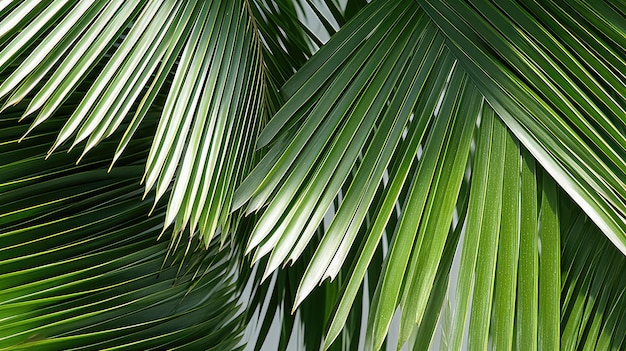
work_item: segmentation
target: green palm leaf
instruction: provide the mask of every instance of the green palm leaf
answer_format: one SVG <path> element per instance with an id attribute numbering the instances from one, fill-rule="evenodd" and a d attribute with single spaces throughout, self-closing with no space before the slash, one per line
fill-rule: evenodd
<path id="1" fill-rule="evenodd" d="M 597 349 L 619 349 L 624 347 L 623 329 L 624 325 L 623 318 L 625 311 L 623 295 L 626 290 L 626 283 L 623 277 L 625 260 L 622 253 L 607 240 L 589 240 L 590 236 L 600 232 L 583 212 L 575 210 L 569 213 L 569 222 L 562 231 L 564 238 L 562 249 L 562 280 L 561 330 L 562 348 L 568 350 L 577 348 L 586 350 Z"/>
<path id="2" fill-rule="evenodd" d="M 421 326 L 433 287 L 448 274 L 440 271 L 447 240 L 459 240 L 449 233 L 455 211 L 467 210 L 461 268 L 450 349 L 460 349 L 465 321 L 469 315 L 469 348 L 486 349 L 492 304 L 504 305 L 495 317 L 499 345 L 512 346 L 514 279 L 517 256 L 524 254 L 523 270 L 530 266 L 540 304 L 534 312 L 534 338 L 541 348 L 559 348 L 559 224 L 555 184 L 543 179 L 540 213 L 532 215 L 533 194 L 519 207 L 521 191 L 520 149 L 517 138 L 536 158 L 622 251 L 626 236 L 624 216 L 623 121 L 624 102 L 616 85 L 604 85 L 591 92 L 570 75 L 582 73 L 588 78 L 591 67 L 605 81 L 620 81 L 619 71 L 594 69 L 608 64 L 601 59 L 583 64 L 575 59 L 583 48 L 541 47 L 519 32 L 537 30 L 538 22 L 517 24 L 502 10 L 491 15 L 489 21 L 506 21 L 515 31 L 500 34 L 501 29 L 479 27 L 485 23 L 471 6 L 429 5 L 422 9 L 419 4 L 374 1 L 341 29 L 282 89 L 290 98 L 258 137 L 260 146 L 269 145 L 268 153 L 235 193 L 235 208 L 247 204 L 246 213 L 263 210 L 247 245 L 257 259 L 269 254 L 266 276 L 281 264 L 297 261 L 339 193 L 342 201 L 305 271 L 296 296 L 296 307 L 324 278 L 335 278 L 350 250 L 357 250 L 357 263 L 338 306 L 325 347 L 337 337 L 362 282 L 373 253 L 386 230 L 392 230 L 392 243 L 372 303 L 367 334 L 374 349 L 380 349 L 397 307 L 401 308 L 400 345 L 407 341 L 415 326 Z M 537 244 L 518 252 L 517 228 L 542 236 L 543 249 L 538 266 L 532 260 Z M 558 87 L 542 76 L 536 67 L 548 64 L 561 75 Z M 471 171 L 469 203 L 465 206 L 460 192 L 465 170 Z M 550 56 L 568 50 L 571 66 L 560 67 Z M 363 227 L 368 238 L 365 246 L 354 246 L 354 239 Z M 387 228 L 398 203 L 401 209 L 398 226 Z M 496 266 L 500 276 L 510 276 L 495 293 Z M 443 24 L 458 23 L 468 26 L 453 33 Z M 382 204 L 375 202 L 378 187 L 383 187 Z M 489 43 L 496 34 L 508 42 Z M 367 213 L 376 219 L 372 224 L 364 221 Z M 471 153 L 473 137 L 478 143 L 475 154 Z M 614 54 L 614 67 L 624 63 Z M 408 192 L 404 200 L 398 201 L 403 188 Z M 527 212 L 522 223 L 514 219 Z M 476 136 L 472 137 L 473 126 L 479 125 Z M 469 296 L 475 290 L 470 312 Z"/>
<path id="3" fill-rule="evenodd" d="M 626 253 L 626 210 L 624 193 L 626 173 L 626 127 L 623 117 L 626 113 L 626 104 L 623 73 L 626 66 L 623 56 L 623 28 L 604 26 L 598 16 L 609 18 L 618 15 L 610 6 L 576 5 L 557 4 L 527 8 L 511 3 L 500 6 L 475 4 L 473 8 L 463 4 L 450 6 L 426 4 L 424 8 L 451 41 L 450 47 L 465 67 L 490 103 L 515 134 L 568 193 L 587 213 L 617 247 Z M 594 31 L 600 25 L 607 38 L 603 41 L 589 42 L 583 45 L 576 33 L 583 33 L 580 21 L 586 21 Z M 559 20 L 559 26 L 546 27 L 555 19 L 547 20 L 547 15 Z M 553 28 L 558 31 L 558 38 L 548 32 Z M 524 22 L 516 23 L 523 18 L 528 18 Z"/>
<path id="4" fill-rule="evenodd" d="M 47 349 L 137 347 L 144 348 L 238 348 L 242 317 L 259 325 L 248 329 L 249 347 L 259 349 L 271 336 L 275 316 L 281 323 L 278 348 L 301 343 L 308 349 L 382 349 L 398 335 L 397 347 L 465 349 L 621 349 L 626 341 L 624 282 L 626 243 L 626 76 L 624 5 L 619 1 L 467 2 L 413 1 L 191 1 L 143 0 L 94 2 L 31 0 L 0 3 L 0 97 L 7 120 L 0 120 L 0 275 L 5 277 L 0 296 L 0 346 Z M 66 162 L 77 157 L 52 152 L 85 144 L 76 167 Z M 34 117 L 30 126 L 14 126 L 21 114 Z M 153 242 L 163 234 L 174 225 L 169 244 Z M 139 179 L 154 206 L 140 201 Z M 241 295 L 248 312 L 240 316 L 235 303 Z M 189 231 L 188 244 L 179 246 L 183 231 Z M 97 170 L 109 166 L 109 176 Z"/>
<path id="5" fill-rule="evenodd" d="M 175 222 L 175 234 L 190 226 L 191 232 L 198 226 L 206 246 L 216 231 L 230 232 L 230 194 L 251 161 L 251 149 L 264 112 L 265 83 L 258 38 L 247 2 L 143 1 L 123 2 L 38 1 L 6 6 L 2 27 L 7 29 L 2 41 L 6 46 L 0 56 L 0 68 L 11 74 L 0 85 L 0 96 L 6 96 L 5 108 L 27 98 L 30 102 L 23 116 L 35 115 L 30 130 L 46 121 L 65 101 L 70 100 L 78 104 L 61 129 L 48 155 L 73 136 L 71 148 L 86 140 L 81 158 L 96 145 L 123 126 L 125 130 L 118 147 L 112 155 L 114 163 L 120 156 L 154 104 L 161 106 L 159 121 L 145 169 L 146 192 L 156 188 L 155 206 L 171 187 L 165 227 Z M 161 102 L 157 96 L 162 89 L 167 89 L 167 97 Z"/>
<path id="6" fill-rule="evenodd" d="M 201 247 L 185 259 L 180 249 L 167 260 L 168 241 L 155 242 L 164 220 L 165 206 L 159 206 L 151 218 L 145 216 L 151 204 L 140 201 L 141 190 L 138 185 L 149 144 L 140 139 L 130 144 L 126 156 L 120 158 L 118 167 L 108 175 L 105 170 L 109 160 L 105 152 L 98 157 L 87 157 L 80 166 L 72 166 L 73 155 L 53 155 L 47 162 L 41 158 L 39 145 L 54 138 L 56 133 L 36 133 L 19 145 L 16 140 L 26 129 L 21 127 L 5 131 L 4 136 L 13 140 L 0 146 L 0 154 L 4 157 L 18 152 L 21 158 L 3 163 L 1 170 L 26 170 L 24 164 L 31 168 L 22 174 L 2 172 L 0 216 L 0 237 L 3 244 L 0 250 L 0 348 L 14 350 L 158 348 L 191 349 L 206 347 L 233 349 L 239 345 L 243 331 L 243 316 L 239 307 L 235 271 L 230 250 L 218 251 L 216 244 L 206 251 Z M 59 166 L 59 171 L 48 170 L 37 175 L 32 169 L 42 169 L 49 162 Z M 116 144 L 106 141 L 101 148 L 113 151 Z M 51 122 L 57 125 L 64 119 L 56 117 Z"/>

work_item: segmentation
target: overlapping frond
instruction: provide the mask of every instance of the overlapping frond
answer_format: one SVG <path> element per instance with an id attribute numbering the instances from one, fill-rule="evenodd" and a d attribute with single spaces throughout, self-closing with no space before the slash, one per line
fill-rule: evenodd
<path id="1" fill-rule="evenodd" d="M 73 165 L 75 155 L 56 154 L 46 161 L 41 155 L 41 147 L 55 138 L 56 130 L 46 132 L 38 131 L 18 145 L 17 140 L 25 130 L 24 126 L 2 129 L 4 143 L 0 145 L 1 164 L 0 169 L 0 241 L 0 348 L 15 350 L 108 349 L 140 348 L 145 350 L 162 348 L 194 350 L 200 348 L 234 349 L 240 344 L 244 326 L 236 283 L 236 262 L 231 259 L 229 250 L 218 251 L 218 243 L 212 244 L 206 252 L 202 246 L 185 258 L 180 248 L 167 258 L 168 241 L 155 241 L 161 230 L 166 208 L 162 205 L 157 207 L 152 217 L 145 216 L 151 204 L 140 200 L 141 190 L 139 184 L 149 144 L 139 138 L 130 144 L 127 153 L 118 160 L 119 164 L 109 175 L 105 170 L 111 158 L 105 153 L 89 156 L 78 166 Z M 104 141 L 101 148 L 114 152 L 115 142 Z M 65 121 L 57 116 L 51 122 L 55 126 Z M 16 120 L 4 120 L 3 127 Z"/>
<path id="2" fill-rule="evenodd" d="M 373 255 L 387 234 L 392 238 L 371 303 L 367 333 L 371 348 L 380 349 L 398 307 L 401 312 L 400 345 L 410 339 L 422 349 L 432 338 L 446 293 L 452 261 L 458 246 L 462 256 L 450 332 L 451 349 L 459 349 L 465 334 L 472 348 L 484 349 L 490 336 L 504 349 L 512 347 L 517 325 L 523 341 L 551 349 L 560 345 L 560 224 L 557 186 L 562 187 L 621 250 L 626 239 L 624 201 L 624 99 L 619 82 L 623 79 L 618 68 L 623 62 L 616 38 L 608 44 L 610 59 L 594 54 L 596 61 L 581 62 L 580 56 L 593 53 L 574 36 L 569 46 L 534 40 L 525 31 L 547 33 L 548 24 L 537 21 L 527 23 L 498 8 L 500 18 L 481 14 L 490 21 L 509 21 L 510 31 L 496 27 L 482 28 L 488 20 L 473 16 L 477 8 L 495 9 L 497 5 L 432 5 L 382 0 L 373 2 L 341 28 L 281 89 L 288 99 L 259 136 L 259 147 L 268 147 L 268 152 L 235 193 L 234 207 L 260 216 L 247 247 L 257 260 L 269 256 L 265 277 L 281 265 L 296 261 L 311 242 L 316 248 L 296 292 L 295 307 L 326 278 L 334 279 L 342 269 L 350 269 L 324 344 L 327 349 L 340 332 L 362 285 Z M 329 214 L 332 220 L 320 240 L 314 238 L 317 230 Z M 457 34 L 446 27 L 455 15 L 464 26 Z M 530 300 L 516 307 L 516 296 Z M 459 44 L 455 36 L 460 36 L 471 44 Z M 556 61 L 565 52 L 569 61 Z M 601 79 L 606 83 L 587 86 Z M 354 252 L 355 261 L 345 259 Z M 535 169 L 541 165 L 547 173 Z"/>
<path id="3" fill-rule="evenodd" d="M 451 349 L 569 349 L 622 348 L 625 342 L 626 192 L 626 63 L 622 4 L 605 1 L 397 1 L 300 1 L 195 1 L 143 0 L 115 1 L 32 0 L 0 2 L 0 100 L 10 115 L 18 103 L 34 118 L 19 149 L 13 143 L 24 131 L 6 111 L 0 121 L 0 276 L 0 321 L 0 345 L 47 349 L 136 346 L 193 348 L 229 335 L 218 348 L 236 347 L 240 329 L 233 296 L 249 277 L 253 284 L 247 319 L 259 321 L 258 349 L 277 314 L 284 325 L 278 347 L 286 347 L 292 332 L 304 327 L 306 349 L 357 349 L 362 342 L 375 351 L 384 346 L 393 320 L 398 320 L 398 347 L 409 342 L 416 351 L 436 344 Z M 227 250 L 219 252 L 210 239 L 216 234 L 252 255 L 253 268 L 240 270 L 235 288 Z M 205 255 L 183 254 L 197 243 L 176 247 L 186 229 L 208 249 Z M 67 167 L 68 155 L 51 152 L 84 144 L 79 166 Z M 331 38 L 326 44 L 301 19 L 311 15 Z M 181 261 L 180 268 L 197 272 L 195 281 L 171 267 L 160 269 L 165 257 Z M 145 217 L 150 205 L 139 201 L 138 179 L 146 183 L 143 195 L 154 201 L 152 218 Z M 159 244 L 153 240 L 173 223 L 173 241 Z M 109 163 L 106 155 L 116 163 L 109 175 L 95 169 Z M 46 163 L 37 158 L 51 146 Z"/>
<path id="4" fill-rule="evenodd" d="M 2 10 L 0 69 L 9 76 L 0 84 L 0 96 L 5 98 L 4 108 L 26 99 L 28 106 L 23 117 L 34 116 L 30 130 L 40 125 L 65 104 L 75 105 L 48 154 L 73 138 L 70 149 L 85 142 L 81 158 L 99 143 L 120 128 L 125 131 L 116 150 L 111 153 L 114 162 L 122 155 L 141 124 L 146 122 L 148 112 L 155 106 L 159 107 L 158 125 L 145 167 L 144 180 L 147 192 L 155 188 L 155 206 L 164 195 L 169 194 L 165 228 L 174 223 L 175 234 L 188 227 L 193 234 L 197 226 L 206 245 L 217 231 L 228 233 L 233 225 L 230 210 L 231 193 L 249 166 L 256 136 L 262 120 L 266 85 L 261 48 L 248 2 L 134 0 L 130 1 L 28 1 L 11 3 Z M 158 97 L 161 91 L 166 91 L 166 98 Z"/>
<path id="5" fill-rule="evenodd" d="M 585 211 L 616 246 L 626 254 L 626 141 L 626 63 L 624 41 L 626 34 L 618 19 L 624 14 L 604 2 L 559 1 L 543 4 L 509 1 L 501 3 L 478 1 L 470 3 L 456 2 L 422 1 L 425 10 L 450 41 L 450 48 L 489 102 L 516 136 L 558 183 Z"/>

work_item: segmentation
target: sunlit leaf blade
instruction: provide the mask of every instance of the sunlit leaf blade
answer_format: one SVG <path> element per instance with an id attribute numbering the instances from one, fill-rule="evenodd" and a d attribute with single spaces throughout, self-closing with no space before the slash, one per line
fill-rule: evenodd
<path id="1" fill-rule="evenodd" d="M 459 349 L 467 336 L 470 348 L 484 349 L 493 335 L 500 348 L 558 346 L 557 282 L 560 269 L 557 238 L 540 255 L 538 243 L 542 233 L 558 232 L 559 217 L 546 216 L 549 201 L 537 208 L 544 187 L 536 188 L 535 157 L 578 202 L 584 208 L 599 212 L 611 228 L 606 236 L 623 237 L 622 176 L 623 122 L 619 117 L 624 105 L 615 86 L 602 84 L 595 90 L 582 86 L 573 73 L 584 73 L 583 81 L 590 83 L 598 81 L 570 50 L 580 49 L 551 44 L 544 49 L 513 27 L 528 25 L 549 38 L 540 21 L 525 23 L 519 18 L 492 18 L 483 13 L 504 16 L 501 7 L 481 2 L 481 15 L 473 16 L 474 6 L 460 4 L 429 5 L 426 18 L 419 7 L 375 1 L 354 17 L 282 88 L 289 99 L 261 135 L 260 146 L 269 146 L 268 153 L 235 194 L 235 207 L 247 206 L 247 212 L 261 215 L 247 246 L 257 260 L 269 255 L 265 278 L 282 264 L 297 261 L 325 217 L 333 216 L 303 276 L 295 300 L 296 307 L 327 277 L 332 279 L 345 268 L 345 254 L 355 251 L 359 257 L 352 265 L 323 346 L 331 349 L 345 322 L 370 266 L 372 256 L 388 230 L 393 236 L 370 307 L 366 337 L 371 348 L 379 349 L 384 343 L 392 317 L 400 306 L 402 312 L 398 348 L 408 340 L 430 343 L 433 331 L 431 315 L 422 326 L 425 311 L 439 311 L 442 300 L 428 299 L 440 276 L 447 276 L 449 268 L 441 268 L 454 216 L 465 218 L 459 225 L 466 228 L 453 315 L 450 349 Z M 409 74 L 404 72 L 402 47 L 409 48 L 417 37 L 416 56 L 424 61 L 406 72 L 415 72 L 414 85 L 405 85 Z M 460 186 L 467 170 L 471 176 L 469 204 L 461 207 Z M 551 65 L 549 73 L 535 69 L 536 79 L 528 81 L 515 76 L 546 62 Z M 503 62 L 511 53 L 496 53 L 488 44 L 500 49 L 512 44 L 520 57 Z M 569 54 L 563 67 L 543 50 Z M 480 28 L 505 21 L 507 32 Z M 388 101 L 389 110 L 376 108 L 380 98 Z M 387 119 L 389 111 L 398 111 L 398 122 Z M 604 69 L 608 80 L 621 78 L 612 71 Z M 374 130 L 370 125 L 370 113 L 378 113 Z M 410 118 L 402 117 L 406 107 L 415 109 Z M 381 13 L 378 28 L 371 24 L 376 13 Z M 574 159 L 595 165 L 584 170 Z M 546 99 L 535 114 L 537 96 Z M 402 138 L 395 136 L 397 125 L 404 127 Z M 365 236 L 357 246 L 354 237 L 363 231 Z M 620 65 L 619 55 L 613 55 L 610 64 Z M 480 137 L 471 133 L 478 120 Z M 599 124 L 583 116 L 591 114 L 599 118 Z M 388 141 L 378 143 L 381 133 L 388 134 Z M 389 144 L 399 151 L 387 155 Z M 375 221 L 363 221 L 373 211 Z M 387 93 L 388 86 L 396 86 L 397 92 Z M 374 196 L 382 196 L 383 202 L 372 202 Z M 571 150 L 592 153 L 576 156 Z M 456 116 L 448 122 L 441 116 Z M 400 103 L 398 92 L 406 92 Z M 408 195 L 399 202 L 402 190 Z M 451 65 L 457 57 L 462 64 Z M 413 9 L 416 20 L 407 14 Z M 414 26 L 401 26 L 409 20 Z M 431 27 L 431 16 L 438 28 Z M 459 18 L 459 25 L 448 18 Z M 339 199 L 338 208 L 330 206 Z"/>
<path id="2" fill-rule="evenodd" d="M 516 347 L 524 349 L 537 350 L 537 337 L 538 283 L 538 223 L 536 165 L 531 155 L 526 150 L 522 155 L 521 169 L 520 230 L 519 262 L 518 277 L 518 298 L 516 302 L 516 328 L 515 333 Z"/>
<path id="3" fill-rule="evenodd" d="M 155 205 L 166 193 L 170 195 L 165 227 L 174 226 L 176 236 L 185 229 L 200 229 L 200 235 L 207 244 L 216 232 L 230 233 L 237 222 L 238 215 L 230 215 L 232 192 L 251 165 L 256 136 L 271 103 L 268 98 L 262 42 L 257 27 L 250 3 L 246 1 L 218 2 L 133 0 L 125 2 L 29 1 L 10 10 L 3 19 L 4 37 L 7 42 L 0 52 L 0 70 L 10 74 L 0 84 L 0 96 L 6 96 L 5 108 L 26 99 L 29 104 L 24 116 L 35 115 L 29 132 L 46 121 L 69 101 L 78 103 L 60 130 L 49 154 L 73 138 L 72 148 L 86 141 L 80 160 L 92 149 L 119 129 L 127 128 L 113 159 L 118 160 L 150 110 L 162 102 L 156 98 L 161 91 L 166 94 L 152 148 L 145 166 L 146 193 L 156 189 Z M 285 79 L 268 84 L 283 84 Z"/>
<path id="4" fill-rule="evenodd" d="M 513 136 L 507 134 L 506 141 L 505 160 L 502 190 L 502 213 L 500 234 L 498 248 L 495 283 L 493 331 L 495 335 L 494 348 L 501 350 L 510 350 L 514 348 L 513 342 L 515 310 L 515 302 L 519 298 L 517 281 L 518 273 L 520 220 L 521 168 L 521 158 L 519 146 Z"/>
<path id="5" fill-rule="evenodd" d="M 560 237 L 558 203 L 556 184 L 547 175 L 543 175 L 541 191 L 541 205 L 539 219 L 539 238 L 541 245 L 541 252 L 539 260 L 539 312 L 538 317 L 539 341 L 538 348 L 543 349 L 559 349 L 560 322 L 559 313 L 560 287 L 558 283 L 560 279 Z"/>

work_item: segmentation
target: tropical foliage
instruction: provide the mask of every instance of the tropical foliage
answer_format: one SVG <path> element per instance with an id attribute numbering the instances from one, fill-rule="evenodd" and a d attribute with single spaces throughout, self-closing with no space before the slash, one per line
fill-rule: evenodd
<path id="1" fill-rule="evenodd" d="M 626 345 L 626 24 L 626 5 L 621 0 L 524 2 L 516 1 L 345 0 L 121 1 L 26 0 L 0 2 L 0 307 L 0 349 L 51 350 L 80 349 L 255 349 L 263 347 L 350 350 L 391 348 L 565 350 L 623 349 Z"/>

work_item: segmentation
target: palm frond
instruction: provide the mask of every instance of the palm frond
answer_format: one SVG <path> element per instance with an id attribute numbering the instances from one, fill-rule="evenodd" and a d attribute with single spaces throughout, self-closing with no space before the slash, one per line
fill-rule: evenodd
<path id="1" fill-rule="evenodd" d="M 23 117 L 35 115 L 29 131 L 40 125 L 64 104 L 76 104 L 48 154 L 73 137 L 72 148 L 85 141 L 81 158 L 96 145 L 123 126 L 125 130 L 118 147 L 111 155 L 118 160 L 153 106 L 162 104 L 158 125 L 147 162 L 144 177 L 147 192 L 156 189 L 155 205 L 166 193 L 170 193 L 165 228 L 174 223 L 175 234 L 188 227 L 193 234 L 197 226 L 206 245 L 216 232 L 230 233 L 233 220 L 229 210 L 232 191 L 251 163 L 252 147 L 262 120 L 265 89 L 263 61 L 258 38 L 247 1 L 217 2 L 134 0 L 125 2 L 29 1 L 5 8 L 2 26 L 6 31 L 1 40 L 5 46 L 0 55 L 0 69 L 11 74 L 0 85 L 0 96 L 6 97 L 5 108 L 26 99 L 30 102 Z M 168 92 L 163 102 L 157 100 L 162 89 Z"/>
<path id="2" fill-rule="evenodd" d="M 599 349 L 619 349 L 624 347 L 624 316 L 626 309 L 624 302 L 624 294 L 626 290 L 626 281 L 624 277 L 626 261 L 622 253 L 607 240 L 589 240 L 589 238 L 599 234 L 599 230 L 584 212 L 573 210 L 562 230 L 562 285 L 561 303 L 562 327 L 561 331 L 562 349 L 567 350 L 582 349 L 586 350 Z"/>
<path id="3" fill-rule="evenodd" d="M 450 48 L 489 102 L 516 136 L 541 164 L 588 214 L 614 244 L 626 254 L 626 123 L 623 117 L 626 113 L 624 41 L 624 30 L 618 26 L 607 25 L 606 20 L 621 15 L 609 6 L 581 3 L 557 2 L 545 5 L 508 2 L 497 5 L 483 2 L 473 4 L 424 1 L 424 9 L 447 37 Z M 602 33 L 591 37 L 589 33 Z"/>
<path id="4" fill-rule="evenodd" d="M 501 33 L 497 28 L 481 29 L 486 20 L 459 18 L 465 27 L 454 33 L 437 20 L 469 15 L 476 9 L 465 5 L 448 15 L 440 7 L 381 0 L 372 2 L 349 22 L 298 71 L 281 89 L 289 98 L 259 136 L 259 147 L 269 146 L 267 154 L 235 192 L 234 208 L 244 207 L 247 213 L 258 212 L 260 216 L 246 248 L 258 259 L 269 256 L 265 277 L 282 264 L 297 261 L 311 240 L 317 248 L 300 283 L 294 308 L 325 278 L 335 278 L 352 250 L 358 258 L 342 293 L 324 347 L 328 349 L 341 330 L 384 233 L 392 234 L 392 240 L 372 302 L 367 332 L 372 349 L 380 349 L 398 306 L 401 310 L 400 345 L 425 328 L 430 342 L 438 314 L 424 313 L 429 308 L 439 312 L 443 300 L 431 297 L 445 286 L 457 242 L 463 229 L 462 260 L 454 311 L 451 349 L 459 349 L 464 334 L 468 332 L 470 347 L 487 348 L 490 322 L 494 324 L 497 345 L 510 348 L 516 323 L 522 326 L 523 339 L 542 347 L 558 348 L 560 340 L 559 297 L 560 256 L 558 190 L 549 175 L 535 170 L 535 159 L 583 208 L 620 250 L 625 239 L 622 158 L 624 103 L 615 85 L 602 85 L 592 92 L 548 58 L 551 67 L 564 75 L 558 89 L 500 83 L 500 75 L 516 82 L 551 82 L 525 74 L 525 64 L 537 68 L 549 57 L 536 42 L 537 58 L 528 51 L 503 49 L 511 46 L 530 47 L 522 29 L 501 35 L 509 44 L 498 43 L 480 52 L 490 59 L 472 57 L 470 49 Z M 541 301 L 531 312 L 521 310 L 524 320 L 516 321 L 514 303 L 518 287 L 514 278 L 519 270 L 525 281 L 518 286 L 529 293 L 531 302 Z M 332 222 L 318 243 L 313 236 L 337 197 L 341 203 L 331 214 Z M 579 47 L 558 48 L 570 52 L 571 72 L 590 71 L 576 59 Z M 609 82 L 622 79 L 613 69 L 596 71 Z M 466 38 L 465 32 L 483 34 L 486 38 Z M 487 84 L 481 75 L 499 74 Z M 465 172 L 471 175 L 471 183 L 463 188 Z M 459 46 L 456 35 L 473 43 Z M 365 235 L 362 245 L 354 244 L 358 234 Z M 532 165 L 528 171 L 519 167 L 523 161 Z M 503 307 L 492 317 L 492 305 Z M 530 30 L 541 22 L 515 24 L 531 26 Z M 622 62 L 617 54 L 612 67 Z M 463 330 L 468 317 L 470 330 Z M 510 58 L 513 52 L 525 58 Z M 368 213 L 375 221 L 364 221 Z M 601 60 L 586 65 L 606 64 Z M 537 247 L 541 236 L 541 255 Z M 454 222 L 455 215 L 464 220 Z"/>
<path id="5" fill-rule="evenodd" d="M 592 349 L 623 348 L 626 334 L 624 269 L 626 265 L 626 108 L 623 5 L 609 1 L 493 2 L 283 0 L 210 2 L 153 0 L 106 1 L 30 0 L 0 2 L 0 101 L 4 110 L 0 124 L 0 282 L 0 347 L 39 349 L 142 347 L 155 348 L 239 347 L 242 320 L 259 322 L 254 348 L 260 349 L 276 316 L 282 327 L 277 347 L 285 348 L 301 330 L 306 336 L 295 343 L 311 349 L 385 348 L 393 320 L 398 320 L 398 346 L 486 349 Z M 251 291 L 246 314 L 240 316 L 236 300 L 247 282 Z M 72 156 L 55 152 L 85 144 L 77 166 L 67 166 Z M 30 126 L 14 126 L 23 110 L 23 118 L 34 117 Z M 154 203 L 148 219 L 149 205 L 136 199 L 142 195 Z M 183 231 L 189 231 L 188 244 L 179 246 Z M 159 234 L 168 236 L 169 243 L 153 242 Z M 442 327 L 446 337 L 434 338 Z M 143 193 L 135 183 L 146 182 Z"/>
<path id="6" fill-rule="evenodd" d="M 236 267 L 229 250 L 218 251 L 218 244 L 211 245 L 207 251 L 201 246 L 185 258 L 183 247 L 166 259 L 171 242 L 155 240 L 162 228 L 166 207 L 158 205 L 152 218 L 145 217 L 151 203 L 140 201 L 141 190 L 138 184 L 149 145 L 146 140 L 138 139 L 130 145 L 125 157 L 120 158 L 118 166 L 108 175 L 105 166 L 111 161 L 105 153 L 88 158 L 79 166 L 72 166 L 74 155 L 54 155 L 47 162 L 40 155 L 42 141 L 50 142 L 57 132 L 36 132 L 18 146 L 17 139 L 25 130 L 24 126 L 10 130 L 2 129 L 8 141 L 0 145 L 2 159 L 16 153 L 14 160 L 3 162 L 0 185 L 0 238 L 3 244 L 0 250 L 0 348 L 16 350 L 87 349 L 156 348 L 189 349 L 208 347 L 233 350 L 240 345 L 244 327 L 236 283 Z M 103 150 L 114 151 L 116 143 L 106 141 L 102 143 Z M 63 123 L 66 116 L 54 116 L 51 125 Z M 58 165 L 59 169 L 45 169 L 46 165 Z"/>

